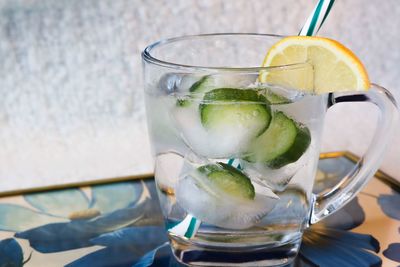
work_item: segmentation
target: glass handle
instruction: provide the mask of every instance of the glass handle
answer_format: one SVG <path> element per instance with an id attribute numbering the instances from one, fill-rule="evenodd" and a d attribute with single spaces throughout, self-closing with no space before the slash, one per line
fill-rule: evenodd
<path id="1" fill-rule="evenodd" d="M 396 102 L 391 93 L 384 88 L 373 83 L 370 90 L 354 95 L 349 95 L 331 94 L 329 106 L 342 102 L 369 102 L 374 104 L 380 109 L 380 115 L 378 121 L 378 126 L 374 134 L 370 145 L 366 153 L 360 159 L 352 170 L 335 186 L 329 191 L 314 195 L 313 198 L 314 202 L 310 219 L 310 224 L 314 224 L 338 210 L 346 204 L 363 188 L 378 169 L 382 161 L 385 150 L 392 137 L 398 117 Z"/>

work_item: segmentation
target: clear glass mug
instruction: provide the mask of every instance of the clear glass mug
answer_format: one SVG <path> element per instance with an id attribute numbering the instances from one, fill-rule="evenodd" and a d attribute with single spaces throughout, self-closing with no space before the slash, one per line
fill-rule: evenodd
<path id="1" fill-rule="evenodd" d="M 331 94 L 317 95 L 290 88 L 290 84 L 263 84 L 256 81 L 260 72 L 282 77 L 298 77 L 304 84 L 300 87 L 311 87 L 313 80 L 312 64 L 306 62 L 290 65 L 265 68 L 259 67 L 267 50 L 282 37 L 273 35 L 249 34 L 211 34 L 176 38 L 161 41 L 147 47 L 142 54 L 144 70 L 145 96 L 148 124 L 155 160 L 155 178 L 167 230 L 174 256 L 182 263 L 199 266 L 275 266 L 288 264 L 297 254 L 304 229 L 340 209 L 355 196 L 375 173 L 382 159 L 382 155 L 392 134 L 397 111 L 394 99 L 388 91 L 377 85 L 372 85 L 370 91 L 341 94 Z M 325 114 L 329 107 L 338 102 L 367 101 L 379 107 L 381 114 L 379 124 L 368 151 L 353 170 L 338 185 L 317 195 L 313 194 L 312 190 L 319 157 L 320 140 Z"/>

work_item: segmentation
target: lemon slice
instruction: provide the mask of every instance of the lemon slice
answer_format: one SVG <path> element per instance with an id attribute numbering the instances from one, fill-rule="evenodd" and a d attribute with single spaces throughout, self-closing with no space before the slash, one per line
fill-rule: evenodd
<path id="1" fill-rule="evenodd" d="M 284 71 L 274 71 L 274 67 L 269 71 L 265 71 L 261 72 L 259 78 L 260 82 L 264 82 L 286 86 L 309 91 L 313 90 L 317 94 L 342 91 L 366 91 L 370 86 L 368 75 L 361 61 L 355 56 L 353 52 L 338 42 L 327 38 L 303 36 L 291 36 L 282 39 L 271 47 L 266 56 L 263 63 L 263 67 L 279 66 L 305 62 L 310 62 L 314 69 L 314 73 L 311 67 L 306 68 L 293 66 Z"/>

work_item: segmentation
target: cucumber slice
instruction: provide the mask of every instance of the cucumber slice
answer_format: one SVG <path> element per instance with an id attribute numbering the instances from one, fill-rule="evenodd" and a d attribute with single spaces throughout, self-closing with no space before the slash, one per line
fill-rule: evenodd
<path id="1" fill-rule="evenodd" d="M 214 79 L 209 75 L 205 76 L 204 76 L 199 80 L 192 85 L 189 89 L 189 91 L 193 93 L 193 92 L 200 93 L 208 91 L 214 88 Z"/>
<path id="2" fill-rule="evenodd" d="M 220 190 L 234 197 L 237 197 L 252 200 L 255 198 L 255 190 L 249 178 L 237 169 L 229 165 L 219 162 L 216 164 L 211 164 L 199 167 L 198 171 L 205 175 L 213 185 L 214 185 Z"/>
<path id="3" fill-rule="evenodd" d="M 271 123 L 268 129 L 254 141 L 254 143 L 250 146 L 252 151 L 246 159 L 251 162 L 264 162 L 268 167 L 276 169 L 280 168 L 299 159 L 307 149 L 311 141 L 311 136 L 307 127 L 299 127 L 298 124 L 282 112 L 278 111 L 273 114 L 273 117 Z"/>
<path id="4" fill-rule="evenodd" d="M 203 102 L 199 107 L 200 111 L 202 125 L 211 132 L 218 132 L 223 133 L 225 132 L 230 135 L 236 135 L 237 140 L 248 139 L 248 138 L 258 136 L 268 128 L 271 120 L 271 112 L 268 101 L 254 90 L 250 89 L 220 88 L 208 92 L 204 95 Z"/>
<path id="5" fill-rule="evenodd" d="M 241 73 L 230 74 L 218 73 L 220 74 L 215 74 L 203 76 L 203 77 L 192 85 L 189 89 L 190 92 L 195 93 L 205 93 L 217 88 L 225 88 L 236 87 L 234 88 L 246 87 L 255 82 L 258 77 L 252 74 L 239 74 Z"/>
<path id="6" fill-rule="evenodd" d="M 278 94 L 275 93 L 269 90 L 265 90 L 264 88 L 249 88 L 244 90 L 253 90 L 259 92 L 259 94 L 264 96 L 270 104 L 288 104 L 292 102 L 287 98 Z M 191 92 L 196 92 L 196 91 L 198 87 L 200 92 L 201 91 L 207 92 L 213 89 L 212 87 L 207 87 L 209 86 L 203 84 L 208 83 L 206 78 L 209 76 L 205 76 L 194 84 L 192 86 L 190 89 Z M 190 99 L 178 99 L 177 102 L 177 106 L 182 107 L 186 107 L 190 105 L 191 101 Z"/>
<path id="7" fill-rule="evenodd" d="M 237 88 L 241 87 L 245 87 L 252 83 L 256 80 L 256 76 L 252 75 L 236 74 L 214 74 L 208 75 L 202 77 L 191 85 L 189 89 L 189 93 L 201 95 L 206 93 L 214 89 L 219 88 L 235 87 Z M 177 107 L 185 107 L 189 106 L 192 102 L 190 98 L 188 99 L 184 99 L 177 101 Z"/>
<path id="8" fill-rule="evenodd" d="M 293 102 L 288 98 L 278 93 L 274 92 L 272 88 L 266 87 L 250 87 L 246 89 L 252 89 L 258 92 L 259 94 L 264 96 L 268 101 L 271 105 L 274 104 L 288 104 Z"/>
<path id="9" fill-rule="evenodd" d="M 206 75 L 208 76 L 204 76 L 194 83 L 193 83 L 189 89 L 189 92 L 192 93 L 201 94 L 216 88 L 219 83 L 220 83 L 219 80 L 210 75 Z M 192 101 L 189 99 L 178 99 L 176 103 L 177 107 L 188 107 L 191 105 Z"/>
<path id="10" fill-rule="evenodd" d="M 271 90 L 266 90 L 264 95 L 268 101 L 272 104 L 287 104 L 292 102 L 287 98 L 285 97 L 270 91 Z"/>

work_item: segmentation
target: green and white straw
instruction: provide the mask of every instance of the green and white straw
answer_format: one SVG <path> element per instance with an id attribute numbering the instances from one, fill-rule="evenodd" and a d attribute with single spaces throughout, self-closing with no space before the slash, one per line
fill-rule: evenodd
<path id="1" fill-rule="evenodd" d="M 191 215 L 189 213 L 184 219 L 184 220 L 170 228 L 168 231 L 177 235 L 182 236 L 183 236 L 190 239 L 194 236 L 198 229 L 201 223 L 202 222 Z"/>
<path id="2" fill-rule="evenodd" d="M 305 24 L 302 28 L 298 35 L 309 36 L 317 35 L 316 34 L 323 24 L 329 13 L 333 5 L 334 0 L 320 0 L 316 6 L 313 11 L 308 18 Z M 176 235 L 180 236 L 184 236 L 189 239 L 194 237 L 199 227 L 200 227 L 201 221 L 193 216 L 188 214 L 185 219 L 167 230 Z M 238 159 L 231 159 L 226 163 L 241 170 L 241 168 Z"/>
<path id="3" fill-rule="evenodd" d="M 334 0 L 319 0 L 319 1 L 315 8 L 306 21 L 305 25 L 302 28 L 298 35 L 303 36 L 315 36 L 323 24 L 329 13 L 334 3 Z"/>

